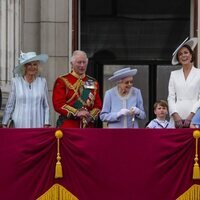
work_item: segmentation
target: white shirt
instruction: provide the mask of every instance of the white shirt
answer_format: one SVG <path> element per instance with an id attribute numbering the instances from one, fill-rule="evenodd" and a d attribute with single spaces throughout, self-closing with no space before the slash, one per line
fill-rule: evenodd
<path id="1" fill-rule="evenodd" d="M 170 124 L 167 120 L 160 120 L 156 118 L 156 119 L 151 120 L 149 124 L 148 123 L 147 128 L 172 128 Z"/>

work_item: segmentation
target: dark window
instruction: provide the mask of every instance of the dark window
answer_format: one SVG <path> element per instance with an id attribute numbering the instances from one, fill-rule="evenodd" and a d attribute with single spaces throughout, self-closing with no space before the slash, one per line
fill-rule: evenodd
<path id="1" fill-rule="evenodd" d="M 182 41 L 189 35 L 190 21 L 190 1 L 186 0 L 170 0 L 166 1 L 154 0 L 140 0 L 136 1 L 132 0 L 81 0 L 81 48 L 89 53 L 90 57 L 91 56 L 100 50 L 107 50 L 113 53 L 118 60 L 170 60 L 172 53 L 178 44 Z"/>

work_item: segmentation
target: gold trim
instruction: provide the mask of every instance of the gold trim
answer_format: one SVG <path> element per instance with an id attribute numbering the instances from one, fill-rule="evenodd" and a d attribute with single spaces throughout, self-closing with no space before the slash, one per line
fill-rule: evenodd
<path id="1" fill-rule="evenodd" d="M 193 179 L 200 179 L 200 170 L 198 160 L 199 160 L 198 157 L 198 140 L 200 136 L 200 132 L 199 130 L 195 130 L 194 132 L 193 130 L 193 136 L 195 139 L 195 156 L 194 161 L 195 161 L 193 169 Z"/>
<path id="2" fill-rule="evenodd" d="M 175 200 L 200 200 L 200 185 L 195 184 L 193 185 L 185 192 L 179 197 Z"/>
<path id="3" fill-rule="evenodd" d="M 65 104 L 62 108 L 63 109 L 69 112 L 67 113 L 69 114 L 68 116 L 69 118 L 70 114 L 71 114 L 75 116 L 77 114 L 78 110 L 71 106 Z"/>
<path id="4" fill-rule="evenodd" d="M 81 79 L 85 78 L 86 74 L 85 73 L 81 75 L 79 75 L 74 71 L 72 71 L 71 74 L 76 77 L 76 78 Z"/>
<path id="5" fill-rule="evenodd" d="M 57 138 L 57 161 L 55 169 L 55 178 L 63 178 L 62 166 L 60 160 L 61 162 L 60 149 L 60 140 L 63 136 L 63 134 L 61 130 L 57 130 L 55 133 L 55 137 Z"/>
<path id="6" fill-rule="evenodd" d="M 94 120 L 95 120 L 100 112 L 100 109 L 96 108 L 92 109 L 92 111 L 90 113 L 90 114 L 93 119 Z"/>
<path id="7" fill-rule="evenodd" d="M 38 198 L 35 200 L 77 200 L 79 199 L 75 196 L 64 187 L 62 185 L 58 184 L 54 184 L 51 188 Z"/>
<path id="8" fill-rule="evenodd" d="M 66 101 L 68 102 L 65 103 L 69 103 L 75 96 L 76 95 L 79 101 L 85 106 L 86 104 L 80 97 L 79 92 L 78 94 L 78 89 L 79 89 L 81 85 L 83 85 L 82 79 L 81 81 L 79 78 L 73 86 L 66 78 L 62 77 L 61 78 L 69 89 L 71 89 L 75 92 L 74 93 L 70 99 Z"/>

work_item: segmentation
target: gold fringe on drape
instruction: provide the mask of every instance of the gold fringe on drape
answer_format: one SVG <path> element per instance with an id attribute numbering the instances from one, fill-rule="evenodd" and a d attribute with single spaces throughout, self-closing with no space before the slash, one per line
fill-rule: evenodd
<path id="1" fill-rule="evenodd" d="M 57 161 L 55 169 L 55 178 L 62 178 L 63 176 L 61 161 L 60 150 L 60 140 L 63 136 L 63 134 L 61 130 L 57 130 L 55 133 L 55 137 L 57 138 Z"/>
<path id="2" fill-rule="evenodd" d="M 193 179 L 200 179 L 200 170 L 198 160 L 199 160 L 198 157 L 198 140 L 200 136 L 200 132 L 199 130 L 195 130 L 194 132 L 193 130 L 193 136 L 195 139 L 195 156 L 194 161 L 195 161 L 193 169 Z"/>
<path id="3" fill-rule="evenodd" d="M 70 192 L 65 188 L 62 186 L 58 184 L 54 184 L 50 189 L 41 196 L 35 200 L 78 200 L 78 198 L 76 197 Z"/>
<path id="4" fill-rule="evenodd" d="M 178 198 L 175 200 L 200 200 L 200 185 L 194 184 L 194 185 L 190 187 L 187 191 Z"/>

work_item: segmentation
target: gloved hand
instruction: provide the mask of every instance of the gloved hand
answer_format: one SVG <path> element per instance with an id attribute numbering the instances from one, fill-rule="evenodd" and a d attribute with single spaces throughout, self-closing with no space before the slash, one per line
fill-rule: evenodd
<path id="1" fill-rule="evenodd" d="M 130 112 L 131 111 L 125 108 L 121 109 L 117 114 L 117 117 L 124 116 L 128 115 Z"/>
<path id="2" fill-rule="evenodd" d="M 133 107 L 130 109 L 131 113 L 135 115 L 140 114 L 140 109 L 136 107 Z"/>

